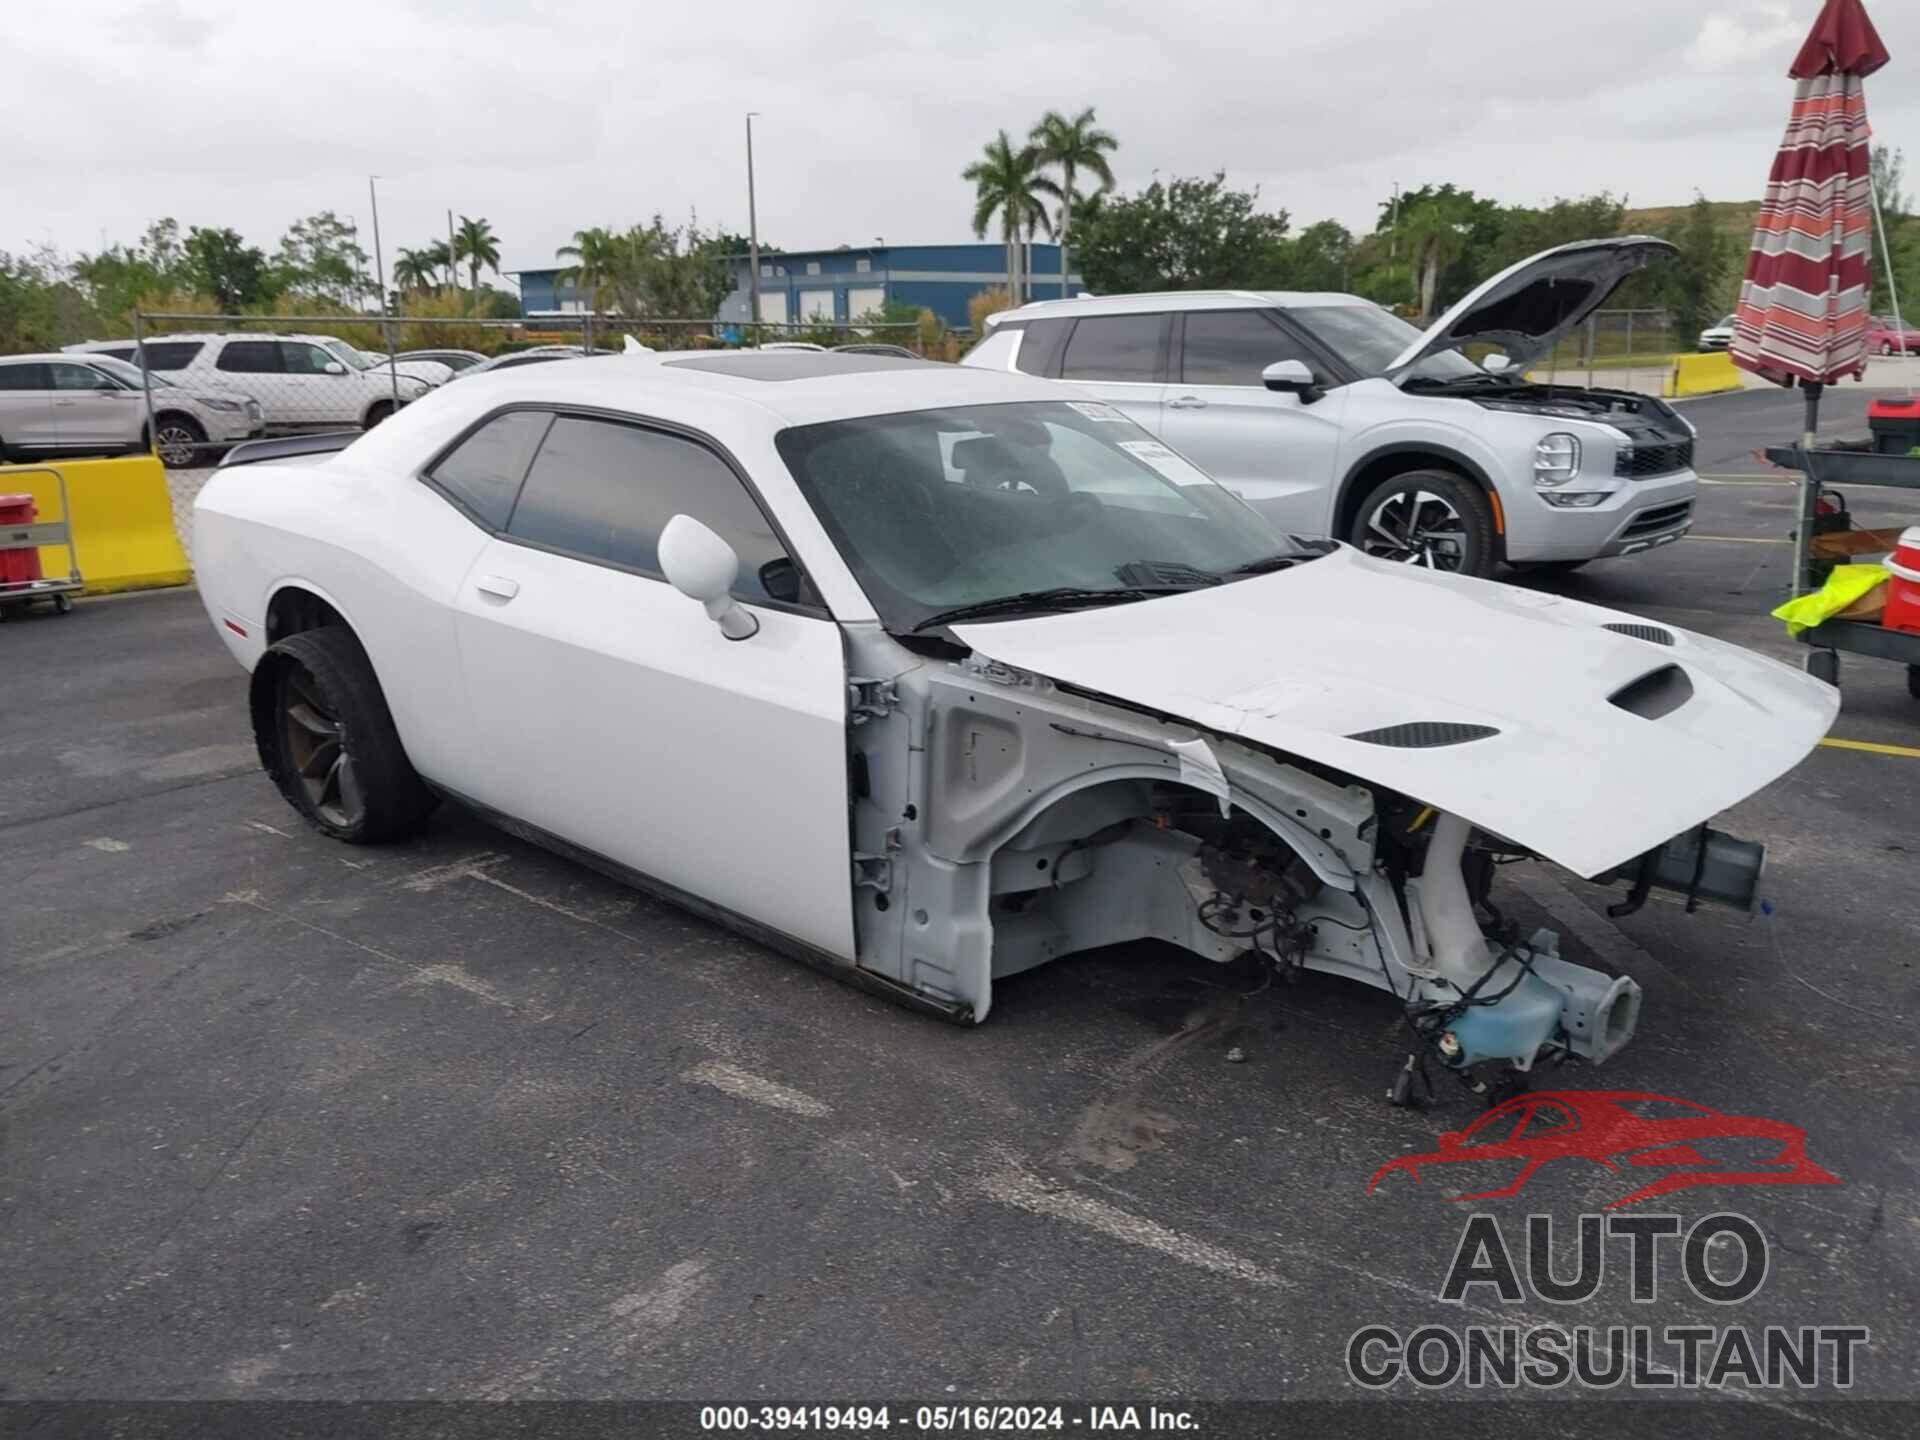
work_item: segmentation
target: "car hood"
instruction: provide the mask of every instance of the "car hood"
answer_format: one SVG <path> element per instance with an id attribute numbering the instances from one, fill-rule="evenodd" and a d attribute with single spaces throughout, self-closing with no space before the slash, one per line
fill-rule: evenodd
<path id="1" fill-rule="evenodd" d="M 1796 765 L 1825 733 L 1838 710 L 1837 691 L 1775 661 L 1712 639 L 1552 595 L 1370 559 L 1345 546 L 1330 555 L 1275 574 L 1154 600 L 1100 609 L 952 627 L 962 641 L 985 657 L 1328 767 L 1453 813 L 1584 876 L 1595 876 L 1674 837 L 1760 789 Z M 1671 644 L 1606 629 L 1609 624 L 1649 628 Z"/>
<path id="2" fill-rule="evenodd" d="M 1606 302 L 1627 277 L 1650 264 L 1678 253 L 1672 243 L 1650 236 L 1624 236 L 1575 242 L 1536 254 L 1485 281 L 1455 305 L 1393 361 L 1385 373 L 1394 377 L 1428 356 L 1477 342 L 1497 344 L 1510 359 L 1509 373 L 1521 373 Z"/>

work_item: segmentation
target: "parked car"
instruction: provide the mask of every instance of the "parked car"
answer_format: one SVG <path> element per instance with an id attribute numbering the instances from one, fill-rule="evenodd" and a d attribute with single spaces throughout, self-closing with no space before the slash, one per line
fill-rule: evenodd
<path id="1" fill-rule="evenodd" d="M 1792 768 L 1826 730 L 1839 704 L 1832 687 L 1738 647 L 1599 607 L 1374 559 L 1349 546 L 1286 537 L 1117 409 L 1024 375 L 864 355 L 698 352 L 529 366 L 465 380 L 324 459 L 283 465 L 270 485 L 231 465 L 200 490 L 193 519 L 199 590 L 216 632 L 246 671 L 261 761 L 290 804 L 324 835 L 359 844 L 406 834 L 445 796 L 883 993 L 961 1021 L 983 1021 L 1007 976 L 1087 947 L 1158 937 L 1222 962 L 1255 950 L 1280 969 L 1315 968 L 1393 991 L 1439 1064 L 1528 1066 L 1542 1055 L 1606 1059 L 1633 1033 L 1640 998 L 1632 981 L 1561 961 L 1549 936 L 1489 941 L 1474 915 L 1502 861 L 1536 857 L 1600 879 L 1750 904 L 1762 854 L 1703 823 Z"/>
<path id="2" fill-rule="evenodd" d="M 907 347 L 887 342 L 855 342 L 832 347 L 834 353 L 848 353 L 892 356 L 896 358 L 913 359 L 923 358 Z"/>
<path id="3" fill-rule="evenodd" d="M 1573 243 L 1525 260 L 1482 284 L 1423 333 L 1376 304 L 1347 294 L 1212 291 L 1041 301 L 988 318 L 989 334 L 961 363 L 1063 380 L 1119 410 L 1252 505 L 1282 531 L 1339 537 L 1375 556 L 1479 576 L 1491 576 L 1500 562 L 1571 569 L 1594 558 L 1634 553 L 1678 540 L 1690 527 L 1696 488 L 1693 426 L 1663 400 L 1627 391 L 1530 382 L 1524 374 L 1635 271 L 1675 251 L 1662 239 L 1628 237 Z M 1505 367 L 1488 369 L 1461 353 L 1467 345 L 1498 346 Z"/>
<path id="4" fill-rule="evenodd" d="M 176 334 L 143 342 L 150 371 L 189 385 L 237 385 L 261 404 L 266 427 L 276 430 L 319 429 L 377 425 L 395 409 L 395 387 L 387 373 L 354 368 L 323 346 L 321 337 L 239 333 Z M 425 381 L 405 375 L 398 377 L 398 401 L 403 406 L 428 392 Z M 134 344 L 129 342 L 88 342 L 113 354 L 124 343 L 130 358 Z"/>
<path id="5" fill-rule="evenodd" d="M 597 347 L 590 350 L 581 346 L 552 345 L 535 347 L 497 355 L 460 373 L 460 378 L 473 376 L 545 362 L 594 356 L 612 355 L 620 352 Z"/>
<path id="6" fill-rule="evenodd" d="M 245 394 L 197 385 L 183 385 L 154 374 L 152 433 L 139 368 L 104 353 L 61 353 L 0 357 L 0 453 L 26 458 L 133 453 L 155 449 L 167 466 L 211 465 L 216 457 L 208 442 L 221 445 L 259 434 L 264 425 L 259 405 Z"/>
<path id="7" fill-rule="evenodd" d="M 350 367 L 364 372 L 385 371 L 389 368 L 388 356 L 360 350 L 337 338 L 314 335 L 291 337 L 313 341 Z M 452 378 L 454 372 L 451 367 L 432 361 L 401 361 L 396 358 L 391 367 L 401 376 L 419 380 L 429 387 L 436 387 Z"/>
<path id="8" fill-rule="evenodd" d="M 1729 313 L 1715 324 L 1702 330 L 1698 337 L 1698 347 L 1701 351 L 1724 350 L 1729 348 L 1733 341 L 1736 316 Z"/>
<path id="9" fill-rule="evenodd" d="M 422 349 L 398 353 L 396 358 L 402 361 L 427 361 L 445 365 L 455 374 L 485 362 L 489 357 L 479 352 L 461 349 Z"/>
<path id="10" fill-rule="evenodd" d="M 1904 323 L 1901 317 L 1890 315 L 1870 317 L 1866 340 L 1868 351 L 1885 356 L 1897 354 L 1920 355 L 1920 326 Z"/>

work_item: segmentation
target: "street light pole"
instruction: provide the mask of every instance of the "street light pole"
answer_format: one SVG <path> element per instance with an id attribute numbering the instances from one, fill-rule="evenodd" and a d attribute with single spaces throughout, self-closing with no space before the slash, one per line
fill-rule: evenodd
<path id="1" fill-rule="evenodd" d="M 369 188 L 376 252 L 376 276 L 383 324 L 382 328 L 389 366 L 393 412 L 397 413 L 401 402 L 398 388 L 397 363 L 394 352 L 396 348 L 391 323 L 384 323 L 389 312 L 378 216 L 376 181 L 378 176 L 369 175 Z"/>
<path id="2" fill-rule="evenodd" d="M 746 118 L 747 171 L 750 235 L 749 274 L 750 324 L 757 326 L 761 319 L 760 294 L 760 270 L 754 178 L 752 120 L 759 112 L 748 112 Z M 757 338 L 757 329 L 750 332 Z"/>

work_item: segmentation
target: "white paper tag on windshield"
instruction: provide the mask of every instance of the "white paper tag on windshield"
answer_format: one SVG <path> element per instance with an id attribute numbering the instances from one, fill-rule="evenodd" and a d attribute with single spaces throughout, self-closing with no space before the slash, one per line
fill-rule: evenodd
<path id="1" fill-rule="evenodd" d="M 1083 416 L 1092 420 L 1105 423 L 1132 423 L 1123 412 L 1112 406 L 1096 402 L 1078 402 L 1068 401 L 1068 407 Z"/>
<path id="2" fill-rule="evenodd" d="M 1157 440 L 1119 441 L 1120 447 L 1177 485 L 1210 484 L 1209 478 L 1190 463 Z"/>

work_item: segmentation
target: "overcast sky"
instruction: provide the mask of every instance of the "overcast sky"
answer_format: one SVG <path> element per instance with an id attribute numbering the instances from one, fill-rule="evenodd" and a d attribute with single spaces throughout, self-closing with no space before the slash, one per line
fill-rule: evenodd
<path id="1" fill-rule="evenodd" d="M 1093 105 L 1123 146 L 1114 163 L 1121 188 L 1221 168 L 1303 224 L 1329 216 L 1366 230 L 1391 186 L 1448 180 L 1512 203 L 1608 189 L 1641 205 L 1758 197 L 1790 100 L 1784 71 L 1820 0 L 1187 0 L 972 0 L 941 5 L 738 0 L 698 5 L 650 0 L 102 0 L 5 0 L 6 80 L 0 87 L 0 250 L 50 242 L 69 253 L 135 237 L 151 217 L 236 228 L 269 251 L 291 220 L 328 207 L 368 227 L 367 174 L 378 173 L 386 253 L 444 235 L 446 209 L 492 220 L 507 268 L 545 265 L 574 229 L 664 215 L 745 230 L 744 111 L 755 109 L 760 234 L 791 248 L 967 239 L 971 196 L 958 174 L 1001 126 L 1020 136 L 1045 109 Z M 1920 3 L 1868 0 L 1894 62 L 1867 85 L 1877 138 L 1906 148 L 1920 172 Z"/>

